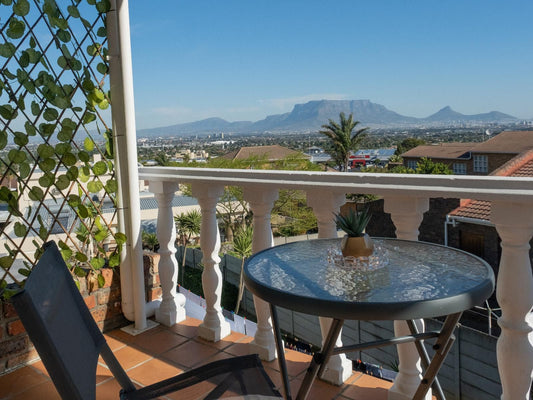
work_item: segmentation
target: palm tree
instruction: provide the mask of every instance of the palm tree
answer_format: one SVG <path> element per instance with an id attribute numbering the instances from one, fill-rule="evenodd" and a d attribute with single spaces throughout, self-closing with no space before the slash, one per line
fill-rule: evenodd
<path id="1" fill-rule="evenodd" d="M 341 170 L 347 172 L 348 170 L 350 152 L 358 150 L 360 141 L 366 136 L 367 128 L 358 129 L 353 134 L 354 128 L 361 122 L 357 121 L 353 121 L 353 114 L 350 114 L 347 119 L 343 111 L 340 114 L 340 125 L 331 119 L 329 119 L 329 124 L 321 126 L 324 129 L 319 132 L 331 139 L 333 147 L 333 152 L 332 156 L 335 161 Z"/>
<path id="2" fill-rule="evenodd" d="M 239 229 L 234 237 L 233 246 L 235 252 L 240 256 L 242 261 L 241 264 L 239 286 L 238 296 L 234 312 L 236 314 L 238 313 L 244 290 L 243 273 L 244 264 L 247 257 L 248 257 L 252 254 L 252 250 L 253 230 L 252 226 L 248 226 Z"/>
<path id="3" fill-rule="evenodd" d="M 175 222 L 181 243 L 184 247 L 181 272 L 182 283 L 186 258 L 186 254 L 187 246 L 190 242 L 193 235 L 199 235 L 201 226 L 201 213 L 197 210 L 191 210 L 186 214 L 182 213 L 179 215 L 174 217 Z"/>

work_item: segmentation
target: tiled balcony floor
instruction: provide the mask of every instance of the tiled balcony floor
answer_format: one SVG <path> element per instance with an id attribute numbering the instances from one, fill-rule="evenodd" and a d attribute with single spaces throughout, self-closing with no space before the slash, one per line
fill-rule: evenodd
<path id="1" fill-rule="evenodd" d="M 197 328 L 201 321 L 192 318 L 188 319 L 172 327 L 159 326 L 137 336 L 131 336 L 120 330 L 109 332 L 106 336 L 109 345 L 132 380 L 137 384 L 143 386 L 170 377 L 183 371 L 215 360 L 249 353 L 247 344 L 252 338 L 239 333 L 233 333 L 217 343 L 208 342 L 196 336 Z M 40 361 L 0 377 L 0 399 L 11 400 L 33 399 L 44 400 L 60 399 L 41 362 Z M 334 399 L 345 399 L 386 400 L 390 382 L 357 372 L 343 385 L 338 387 L 316 380 L 311 391 L 309 399 L 321 400 Z M 311 356 L 288 349 L 286 356 L 292 391 L 297 392 Z M 97 400 L 118 399 L 119 386 L 102 360 L 97 369 Z M 270 362 L 264 362 L 265 369 L 276 385 L 281 388 L 281 380 L 277 360 Z M 201 394 L 180 392 L 179 400 L 191 400 L 201 398 Z M 178 399 L 175 394 L 167 399 Z"/>

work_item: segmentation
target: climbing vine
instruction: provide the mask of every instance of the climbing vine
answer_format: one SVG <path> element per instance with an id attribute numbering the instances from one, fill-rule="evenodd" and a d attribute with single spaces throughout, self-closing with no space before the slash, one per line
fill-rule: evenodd
<path id="1" fill-rule="evenodd" d="M 110 8 L 110 0 L 73 0 L 57 2 L 53 0 L 0 0 L 0 205 L 5 205 L 4 219 L 0 221 L 0 289 L 9 297 L 9 283 L 21 284 L 40 255 L 42 242 L 55 239 L 74 276 L 86 276 L 89 272 L 102 285 L 104 279 L 96 272 L 104 266 L 114 267 L 118 265 L 125 236 L 116 230 L 116 198 L 118 186 L 114 170 L 112 136 L 110 126 L 106 14 Z"/>

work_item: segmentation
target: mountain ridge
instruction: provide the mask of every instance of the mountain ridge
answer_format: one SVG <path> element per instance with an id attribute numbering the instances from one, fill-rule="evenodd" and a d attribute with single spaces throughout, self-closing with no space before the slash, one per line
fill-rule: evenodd
<path id="1" fill-rule="evenodd" d="M 301 104 L 295 104 L 291 112 L 271 115 L 259 121 L 238 121 L 230 122 L 218 117 L 214 117 L 192 122 L 155 128 L 137 130 L 138 136 L 184 136 L 203 133 L 254 133 L 300 131 L 317 131 L 331 119 L 337 122 L 340 112 L 353 113 L 355 118 L 363 125 L 374 127 L 414 126 L 419 125 L 439 125 L 469 122 L 511 122 L 517 120 L 516 117 L 497 111 L 471 115 L 466 115 L 458 112 L 447 106 L 425 118 L 419 118 L 402 115 L 391 110 L 382 105 L 365 100 L 314 100 Z"/>

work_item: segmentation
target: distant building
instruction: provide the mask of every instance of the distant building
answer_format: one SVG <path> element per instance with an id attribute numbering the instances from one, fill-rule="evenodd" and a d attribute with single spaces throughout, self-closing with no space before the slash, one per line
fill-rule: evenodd
<path id="1" fill-rule="evenodd" d="M 499 264 L 501 253 L 500 240 L 495 228 L 490 220 L 491 214 L 491 201 L 471 199 L 461 199 L 461 205 L 447 214 L 446 219 L 446 234 L 445 243 L 457 248 L 459 248 L 482 257 L 496 269 Z M 504 164 L 489 175 L 493 176 L 520 177 L 533 177 L 533 149 L 524 152 Z M 533 259 L 533 246 L 530 250 L 530 258 Z"/>
<path id="2" fill-rule="evenodd" d="M 379 165 L 387 165 L 390 158 L 395 153 L 396 149 L 392 148 L 385 149 L 365 149 L 359 150 L 354 154 L 349 156 L 349 167 L 352 168 L 363 166 L 363 167 L 370 164 Z"/>
<path id="3" fill-rule="evenodd" d="M 418 146 L 402 154 L 405 166 L 409 168 L 415 169 L 418 161 L 424 157 L 429 158 L 433 161 L 442 163 L 448 165 L 456 175 L 488 175 L 504 164 L 518 155 L 533 148 L 533 131 L 504 131 L 488 140 L 480 143 L 445 143 L 434 145 L 426 145 Z"/>

